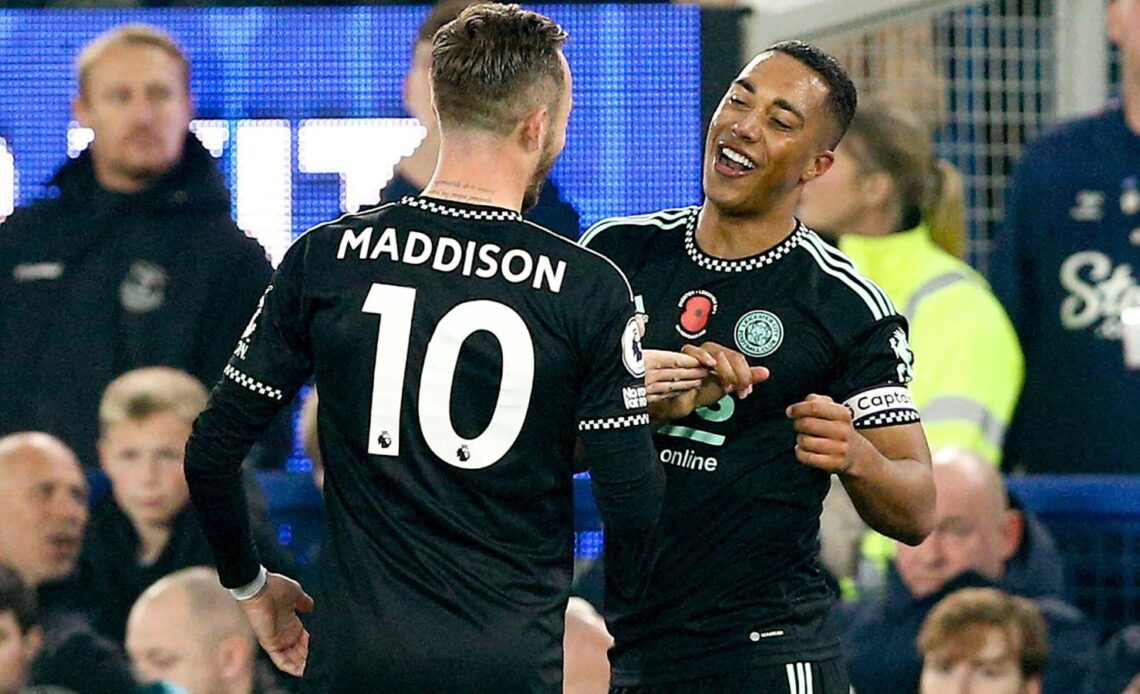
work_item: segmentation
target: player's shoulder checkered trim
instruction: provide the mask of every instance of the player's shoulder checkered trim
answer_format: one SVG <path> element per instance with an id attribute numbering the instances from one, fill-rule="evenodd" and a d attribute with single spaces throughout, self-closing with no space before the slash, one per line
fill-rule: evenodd
<path id="1" fill-rule="evenodd" d="M 578 427 L 579 431 L 607 430 L 625 428 L 649 424 L 649 416 L 646 412 L 638 415 L 622 416 L 598 419 L 584 420 L 579 421 Z"/>
<path id="2" fill-rule="evenodd" d="M 509 221 L 520 222 L 524 220 L 520 212 L 498 208 L 471 209 L 452 206 L 440 201 L 414 196 L 406 196 L 401 199 L 401 203 L 430 212 L 461 219 L 491 221 Z"/>
<path id="3" fill-rule="evenodd" d="M 686 227 L 684 245 L 689 258 L 700 267 L 717 272 L 737 273 L 749 271 L 768 266 L 787 255 L 801 243 L 808 232 L 799 222 L 791 235 L 774 247 L 758 255 L 743 259 L 731 260 L 712 257 L 702 252 L 697 245 L 695 238 L 696 223 L 698 215 L 694 213 L 690 218 Z"/>
<path id="4" fill-rule="evenodd" d="M 911 409 L 901 409 L 870 415 L 863 418 L 854 423 L 855 428 L 863 429 L 894 425 L 911 423 L 920 421 L 920 416 L 917 410 Z"/>
<path id="5" fill-rule="evenodd" d="M 578 241 L 579 245 L 586 247 L 603 232 L 609 229 L 620 227 L 648 227 L 652 230 L 665 231 L 671 231 L 683 228 L 689 224 L 690 219 L 696 216 L 701 208 L 695 206 L 662 210 L 652 213 L 621 217 L 613 217 L 601 220 L 589 228 Z"/>
<path id="6" fill-rule="evenodd" d="M 280 389 L 269 386 L 227 364 L 224 370 L 224 375 L 240 385 L 251 391 L 278 401 L 283 400 L 283 393 Z"/>

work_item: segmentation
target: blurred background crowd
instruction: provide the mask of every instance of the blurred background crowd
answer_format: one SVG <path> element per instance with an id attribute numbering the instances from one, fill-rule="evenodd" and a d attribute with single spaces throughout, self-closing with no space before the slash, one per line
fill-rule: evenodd
<path id="1" fill-rule="evenodd" d="M 1140 0 L 866 0 L 753 0 L 742 2 L 537 5 L 570 30 L 576 106 L 566 151 L 531 218 L 572 239 L 599 218 L 697 202 L 702 129 L 725 86 L 750 54 L 779 38 L 809 39 L 837 55 L 860 85 L 860 109 L 828 175 L 808 185 L 798 213 L 885 290 L 909 322 L 917 372 L 911 387 L 934 455 L 938 499 L 936 531 L 918 547 L 901 547 L 868 531 L 836 483 L 821 522 L 821 557 L 843 602 L 836 615 L 855 692 L 961 691 L 1140 692 L 1140 290 L 1132 268 L 1140 259 Z M 190 428 L 257 306 L 276 261 L 295 235 L 327 217 L 420 191 L 430 176 L 439 144 L 427 86 L 430 36 L 470 2 L 445 0 L 434 7 L 393 3 L 61 0 L 0 5 L 0 443 L 0 692 L 273 692 L 297 686 L 268 667 L 238 609 L 212 572 L 210 552 L 189 506 L 181 459 Z M 321 539 L 321 474 L 315 391 L 306 389 L 246 461 L 258 547 L 268 568 L 314 582 Z M 576 594 L 567 613 L 566 692 L 607 691 L 600 521 L 581 483 Z M 1025 688 L 949 689 L 975 677 Z M 978 662 L 1005 662 L 1004 671 L 986 671 Z"/>

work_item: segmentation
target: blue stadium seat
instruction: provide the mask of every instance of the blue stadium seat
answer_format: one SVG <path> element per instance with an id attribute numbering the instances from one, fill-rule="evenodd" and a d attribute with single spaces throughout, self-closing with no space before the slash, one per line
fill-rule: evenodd
<path id="1" fill-rule="evenodd" d="M 1140 476 L 1039 475 L 1009 477 L 1009 488 L 1022 502 L 1026 508 L 1036 513 L 1053 534 L 1065 562 L 1067 597 L 1099 625 L 1103 637 L 1127 625 L 1140 622 Z"/>

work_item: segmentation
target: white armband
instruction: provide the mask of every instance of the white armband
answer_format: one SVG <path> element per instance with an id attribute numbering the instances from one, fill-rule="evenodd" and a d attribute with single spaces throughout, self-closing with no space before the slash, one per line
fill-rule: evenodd
<path id="1" fill-rule="evenodd" d="M 260 566 L 257 577 L 251 582 L 237 588 L 230 589 L 231 594 L 237 601 L 245 601 L 251 599 L 259 594 L 267 583 L 267 571 L 264 566 Z"/>
<path id="2" fill-rule="evenodd" d="M 902 385 L 890 384 L 870 388 L 853 395 L 843 402 L 852 413 L 853 425 L 856 429 L 863 429 L 904 424 L 920 421 L 919 413 L 907 388 Z"/>

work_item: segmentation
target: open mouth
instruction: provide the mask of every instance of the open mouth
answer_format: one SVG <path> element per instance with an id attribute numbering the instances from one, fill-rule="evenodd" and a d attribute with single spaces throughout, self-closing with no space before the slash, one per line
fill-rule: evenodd
<path id="1" fill-rule="evenodd" d="M 79 538 L 68 534 L 52 534 L 48 539 L 53 551 L 59 554 L 70 555 L 76 553 L 79 548 Z"/>
<path id="2" fill-rule="evenodd" d="M 752 159 L 740 152 L 725 145 L 720 145 L 717 152 L 716 161 L 716 167 L 722 174 L 732 176 L 738 176 L 746 174 L 752 171 L 756 168 L 756 164 Z"/>

